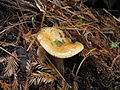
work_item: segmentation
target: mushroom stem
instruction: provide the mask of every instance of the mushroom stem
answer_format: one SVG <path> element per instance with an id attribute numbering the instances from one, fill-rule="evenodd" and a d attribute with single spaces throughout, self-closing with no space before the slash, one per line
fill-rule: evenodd
<path id="1" fill-rule="evenodd" d="M 44 63 L 46 62 L 46 57 L 45 56 L 46 52 L 44 48 L 40 45 L 37 50 L 37 54 L 39 62 Z"/>
<path id="2" fill-rule="evenodd" d="M 64 63 L 63 59 L 54 57 L 52 56 L 50 56 L 50 59 L 51 61 L 59 72 L 62 74 L 63 74 L 64 70 Z M 45 49 L 41 46 L 39 46 L 37 52 L 39 62 L 44 63 L 46 63 L 46 59 L 45 55 L 46 53 Z"/>
<path id="3" fill-rule="evenodd" d="M 60 58 L 58 58 L 51 56 L 51 60 L 52 62 L 61 74 L 65 73 L 64 72 L 64 60 Z"/>

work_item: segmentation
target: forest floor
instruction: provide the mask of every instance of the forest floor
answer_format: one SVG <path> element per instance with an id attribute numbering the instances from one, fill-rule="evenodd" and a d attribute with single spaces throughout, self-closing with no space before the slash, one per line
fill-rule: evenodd
<path id="1" fill-rule="evenodd" d="M 0 0 L 0 90 L 59 90 L 120 90 L 120 21 L 116 18 L 111 15 L 107 10 L 99 9 L 95 9 L 89 8 L 84 4 L 84 0 L 78 1 L 80 2 L 65 0 L 8 0 Z M 52 61 L 53 57 L 47 53 L 43 54 L 44 50 L 38 53 L 38 49 L 40 45 L 37 39 L 37 33 L 44 27 L 52 27 L 57 28 L 63 31 L 66 35 L 68 37 L 74 42 L 79 42 L 84 45 L 84 49 L 78 54 L 70 58 L 64 59 L 64 71 L 65 72 L 61 73 L 56 66 Z M 41 58 L 45 60 L 45 62 L 41 62 Z M 39 53 L 42 57 L 39 57 Z"/>

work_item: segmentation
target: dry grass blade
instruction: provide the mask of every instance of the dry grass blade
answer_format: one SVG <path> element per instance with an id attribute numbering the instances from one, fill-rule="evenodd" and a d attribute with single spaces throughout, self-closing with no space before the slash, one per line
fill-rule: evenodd
<path id="1" fill-rule="evenodd" d="M 72 14 L 73 15 L 78 15 L 76 13 L 64 7 L 63 7 L 60 5 L 50 0 L 47 0 L 50 2 L 58 7 L 59 7 L 64 10 Z M 79 17 L 80 17 L 84 19 L 86 19 L 84 17 L 79 15 Z"/>
<path id="2" fill-rule="evenodd" d="M 36 14 L 36 10 L 37 11 L 35 6 L 30 2 L 26 0 L 0 0 L 0 4 L 8 8 L 16 9 L 17 10 L 26 11 Z M 21 7 L 21 8 L 18 7 L 18 3 L 16 2 L 20 2 L 19 3 Z M 33 11 L 33 9 L 34 9 L 34 10 Z"/>
<path id="3" fill-rule="evenodd" d="M 85 26 L 89 26 L 95 23 L 96 22 L 93 22 L 89 23 L 85 23 L 84 25 L 84 23 L 80 25 L 68 26 L 56 27 L 52 27 L 55 28 L 59 29 L 70 28 L 77 28 Z"/>
<path id="4" fill-rule="evenodd" d="M 46 8 L 44 4 L 43 4 L 41 0 L 35 0 L 36 5 L 39 9 L 41 12 L 45 12 Z"/>
<path id="5" fill-rule="evenodd" d="M 2 34 L 9 31 L 10 29 L 22 24 L 27 23 L 32 21 L 24 21 L 26 22 L 16 23 L 14 24 L 5 28 L 5 29 L 0 32 L 0 34 Z"/>
<path id="6" fill-rule="evenodd" d="M 0 48 L 0 49 L 4 51 L 13 57 L 18 60 L 18 58 L 14 55 L 12 54 L 8 51 L 1 47 Z"/>
<path id="7" fill-rule="evenodd" d="M 16 59 L 14 57 L 10 56 L 8 57 L 7 58 L 7 63 L 8 61 L 7 66 L 5 69 L 4 77 L 5 76 L 9 76 L 7 77 L 11 76 L 16 73 L 17 68 L 18 70 L 18 65 Z"/>
<path id="8" fill-rule="evenodd" d="M 41 24 L 41 28 L 42 26 L 45 18 L 46 10 L 46 6 L 39 0 L 35 0 L 36 5 L 39 9 L 42 13 L 43 11 L 43 13 Z"/>
<path id="9" fill-rule="evenodd" d="M 118 60 L 120 60 L 120 55 L 119 55 L 115 57 L 112 62 L 111 66 L 112 68 L 117 61 Z"/>
<path id="10" fill-rule="evenodd" d="M 92 51 L 96 50 L 96 48 L 95 48 L 91 50 L 86 54 L 86 58 L 85 56 L 79 65 L 78 68 L 76 72 L 76 76 L 77 76 L 80 69 L 83 63 Z"/>
<path id="11" fill-rule="evenodd" d="M 13 46 L 15 47 L 17 45 L 9 43 L 0 41 L 1 44 Z"/>

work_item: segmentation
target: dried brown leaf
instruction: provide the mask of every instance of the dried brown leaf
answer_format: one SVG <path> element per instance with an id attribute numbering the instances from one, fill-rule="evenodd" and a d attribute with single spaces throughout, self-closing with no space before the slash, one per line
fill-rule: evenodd
<path id="1" fill-rule="evenodd" d="M 51 67 L 44 64 L 33 63 L 27 67 L 28 71 L 30 71 L 30 75 L 29 80 L 28 79 L 30 86 L 31 84 L 38 85 L 41 83 L 45 83 L 45 84 L 54 82 L 56 79 L 57 75 L 54 74 L 57 72 L 55 72 L 50 68 Z"/>
<path id="2" fill-rule="evenodd" d="M 7 58 L 7 65 L 5 69 L 4 76 L 9 76 L 7 77 L 11 76 L 16 73 L 17 68 L 18 70 L 18 65 L 16 59 L 14 57 L 10 56 L 8 57 Z"/>
<path id="3" fill-rule="evenodd" d="M 40 71 L 37 75 L 37 73 L 33 73 L 31 74 L 29 83 L 32 84 L 34 83 L 34 85 L 38 85 L 43 82 L 45 83 L 45 84 L 54 82 L 56 79 L 54 76 L 47 73 L 41 72 Z"/>

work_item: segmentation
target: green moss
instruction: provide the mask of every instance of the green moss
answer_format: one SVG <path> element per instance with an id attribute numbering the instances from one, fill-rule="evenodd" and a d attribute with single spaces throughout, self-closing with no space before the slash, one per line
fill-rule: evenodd
<path id="1" fill-rule="evenodd" d="M 54 42 L 58 47 L 59 47 L 65 44 L 65 41 L 63 40 L 61 41 L 56 39 Z"/>

